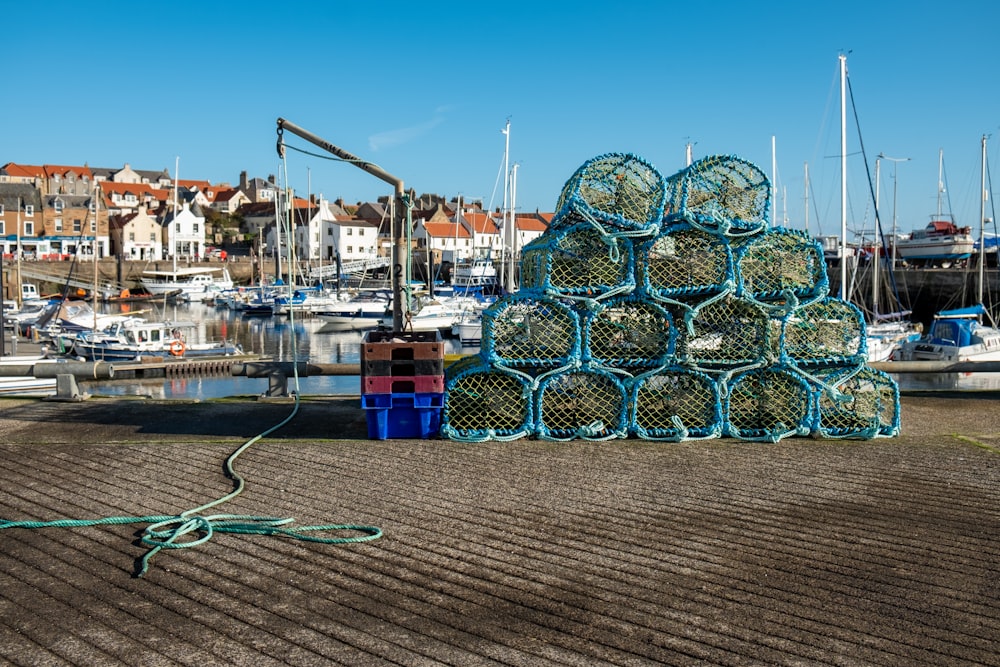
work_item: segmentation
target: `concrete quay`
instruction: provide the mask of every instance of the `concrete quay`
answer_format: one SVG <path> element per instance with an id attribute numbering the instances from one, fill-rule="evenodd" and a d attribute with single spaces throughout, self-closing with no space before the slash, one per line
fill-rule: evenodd
<path id="1" fill-rule="evenodd" d="M 146 548 L 137 539 L 148 522 L 99 526 L 0 530 L 0 662 L 24 665 L 333 665 L 1000 665 L 1000 414 L 994 394 L 903 395 L 900 436 L 867 441 L 789 439 L 771 444 L 718 440 L 669 443 L 630 440 L 554 442 L 530 440 L 468 444 L 440 439 L 369 441 L 359 398 L 304 397 L 296 404 L 234 399 L 200 402 L 99 398 L 77 403 L 0 399 L 0 517 L 9 520 L 177 515 L 234 491 L 223 464 L 234 452 L 264 432 L 232 465 L 247 485 L 240 495 L 204 513 L 296 517 L 297 525 L 354 524 L 378 526 L 385 534 L 372 542 L 331 545 L 272 536 L 216 533 L 206 544 L 156 553 L 142 579 L 132 576 Z"/>

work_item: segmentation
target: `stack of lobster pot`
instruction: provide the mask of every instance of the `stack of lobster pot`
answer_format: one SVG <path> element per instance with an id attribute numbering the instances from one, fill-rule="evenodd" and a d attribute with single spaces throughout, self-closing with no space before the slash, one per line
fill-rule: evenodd
<path id="1" fill-rule="evenodd" d="M 671 441 L 728 436 L 745 440 L 775 441 L 793 435 L 863 438 L 895 435 L 899 428 L 898 388 L 890 377 L 867 367 L 864 319 L 854 305 L 830 296 L 822 248 L 805 234 L 781 228 L 767 229 L 770 183 L 755 165 L 732 156 L 714 156 L 698 161 L 666 180 L 645 160 L 630 154 L 608 154 L 587 162 L 565 183 L 550 230 L 522 249 L 520 292 L 498 301 L 484 313 L 481 353 L 447 369 L 441 435 L 460 440 L 511 439 L 528 436 L 557 440 L 635 437 Z"/>

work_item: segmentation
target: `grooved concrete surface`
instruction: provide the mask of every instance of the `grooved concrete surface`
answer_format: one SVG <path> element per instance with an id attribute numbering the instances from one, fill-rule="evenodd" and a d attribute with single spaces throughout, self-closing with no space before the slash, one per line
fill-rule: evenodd
<path id="1" fill-rule="evenodd" d="M 220 534 L 194 548 L 158 552 L 144 579 L 131 576 L 145 548 L 136 539 L 144 524 L 0 531 L 0 661 L 16 665 L 896 665 L 1000 665 L 1000 399 L 985 395 L 903 396 L 903 435 L 865 442 L 795 439 L 769 444 L 721 440 L 675 444 L 643 441 L 462 443 L 439 440 L 369 441 L 358 399 L 305 399 L 289 423 L 249 447 L 234 464 L 248 484 L 242 495 L 211 512 L 295 517 L 299 524 L 360 523 L 382 527 L 385 537 L 365 544 L 327 545 L 266 536 Z M 11 521 L 177 514 L 231 492 L 222 464 L 242 443 L 292 415 L 293 404 L 240 400 L 200 403 L 99 399 L 78 403 L 0 400 L 0 517 Z"/>

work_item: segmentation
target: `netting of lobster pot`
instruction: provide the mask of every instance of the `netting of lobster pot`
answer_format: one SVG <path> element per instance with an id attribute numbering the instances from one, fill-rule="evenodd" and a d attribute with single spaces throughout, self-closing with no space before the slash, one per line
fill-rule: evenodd
<path id="1" fill-rule="evenodd" d="M 487 363 L 513 368 L 558 368 L 580 361 L 581 335 L 579 317 L 570 306 L 537 290 L 522 290 L 498 300 L 482 313 L 481 353 Z"/>
<path id="2" fill-rule="evenodd" d="M 491 366 L 479 355 L 471 355 L 452 364 L 445 369 L 445 397 L 442 415 L 441 435 L 450 439 L 473 442 L 492 440 L 511 440 L 534 435 L 534 398 L 531 384 L 524 375 L 509 372 L 496 366 Z"/>
<path id="3" fill-rule="evenodd" d="M 794 308 L 822 298 L 828 294 L 829 284 L 822 246 L 814 239 L 802 232 L 784 229 L 774 229 L 753 236 L 742 241 L 736 253 L 737 294 L 766 307 L 775 308 Z"/>
<path id="4" fill-rule="evenodd" d="M 581 356 L 583 362 L 613 368 L 658 368 L 674 361 L 674 350 L 677 333 L 671 314 L 663 307 L 654 302 L 641 299 L 634 294 L 599 302 L 592 308 L 586 308 L 579 311 L 582 329 L 582 341 Z"/>
<path id="5" fill-rule="evenodd" d="M 549 294 L 568 298 L 599 299 L 633 291 L 635 287 L 634 254 L 632 244 L 629 238 L 607 233 L 592 224 L 578 220 L 575 224 L 550 231 L 527 244 L 522 250 L 521 271 L 521 285 L 526 289 L 534 288 Z"/>
<path id="6" fill-rule="evenodd" d="M 702 370 L 733 370 L 766 365 L 773 349 L 771 324 L 767 313 L 757 305 L 728 294 L 704 302 L 685 306 L 682 319 L 674 320 L 685 324 L 678 326 L 677 358 L 682 365 Z"/>
<path id="7" fill-rule="evenodd" d="M 624 385 L 613 373 L 597 368 L 584 366 L 580 368 L 549 373 L 540 378 L 536 395 L 537 435 L 543 439 L 556 440 L 570 440 L 574 439 L 601 440 L 628 437 L 627 417 L 627 393 Z"/>
<path id="8" fill-rule="evenodd" d="M 637 284 L 640 291 L 651 298 L 668 301 L 681 297 L 700 295 L 720 294 L 734 289 L 736 284 L 733 253 L 727 238 L 692 227 L 688 222 L 665 226 L 654 238 L 636 244 L 636 256 Z"/>
<path id="9" fill-rule="evenodd" d="M 644 439 L 678 442 L 690 439 L 703 439 L 719 437 L 724 429 L 720 397 L 716 381 L 705 373 L 677 367 L 665 367 L 652 374 L 642 375 L 632 382 L 630 390 L 631 396 L 630 433 Z"/>
<path id="10" fill-rule="evenodd" d="M 779 348 L 775 352 L 775 357 L 780 358 L 783 363 L 805 368 L 817 366 L 852 365 L 864 363 L 867 358 L 867 338 L 863 314 L 856 306 L 837 297 L 828 297 L 794 310 L 780 318 Z"/>
<path id="11" fill-rule="evenodd" d="M 752 163 L 732 155 L 714 155 L 698 160 L 668 179 L 667 187 L 668 195 L 665 222 L 671 222 L 683 220 L 704 231 L 737 237 L 756 233 L 766 228 L 770 202 L 770 182 L 764 173 Z"/>
<path id="12" fill-rule="evenodd" d="M 822 368 L 815 371 L 814 378 L 817 383 L 814 393 L 816 421 L 814 428 L 817 435 L 825 438 L 866 439 L 897 436 L 900 429 L 900 409 L 898 384 L 886 373 L 861 364 Z"/>
<path id="13" fill-rule="evenodd" d="M 723 380 L 725 386 L 719 390 L 723 395 L 724 433 L 740 440 L 775 442 L 785 437 L 810 434 L 813 418 L 813 395 L 810 385 L 804 377 L 790 370 L 779 367 L 753 369 L 736 374 L 729 380 Z"/>
<path id="14" fill-rule="evenodd" d="M 628 153 L 611 153 L 596 157 L 584 163 L 564 185 L 557 203 L 553 228 L 557 228 L 569 221 L 580 218 L 597 223 L 606 230 L 649 235 L 658 227 L 663 216 L 666 199 L 666 181 L 656 168 L 644 159 Z"/>

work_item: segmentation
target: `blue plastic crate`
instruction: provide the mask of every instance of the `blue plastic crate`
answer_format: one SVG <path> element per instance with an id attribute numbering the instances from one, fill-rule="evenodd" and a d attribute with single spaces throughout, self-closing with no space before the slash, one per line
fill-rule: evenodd
<path id="1" fill-rule="evenodd" d="M 385 393 L 383 394 L 362 394 L 361 399 L 362 407 L 366 412 L 369 438 L 381 440 L 397 438 L 420 438 L 425 439 L 437 436 L 439 432 L 444 393 L 417 393 L 409 394 Z"/>

